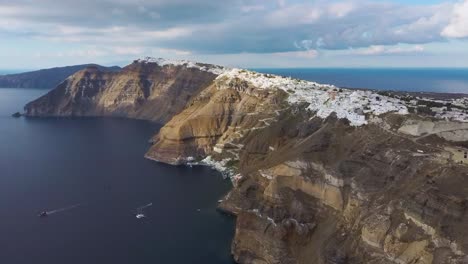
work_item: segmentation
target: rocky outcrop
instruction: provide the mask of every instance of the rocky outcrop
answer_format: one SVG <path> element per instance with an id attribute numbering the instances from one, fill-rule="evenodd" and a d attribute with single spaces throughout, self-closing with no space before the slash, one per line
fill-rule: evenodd
<path id="1" fill-rule="evenodd" d="M 463 110 L 457 112 L 456 120 L 441 121 L 429 116 L 408 114 L 405 104 L 397 99 L 378 96 L 369 92 L 341 91 L 335 87 L 320 85 L 239 70 L 219 72 L 207 70 L 210 66 L 152 63 L 138 61 L 119 74 L 104 74 L 88 70 L 71 77 L 54 92 L 27 106 L 27 115 L 119 115 L 167 122 L 151 140 L 153 144 L 146 154 L 149 159 L 176 165 L 205 163 L 223 171 L 232 179 L 234 188 L 219 204 L 220 209 L 236 215 L 237 219 L 232 251 L 235 260 L 240 263 L 436 263 L 468 263 L 468 223 L 467 208 L 468 168 L 465 163 L 455 162 L 453 156 L 447 149 L 463 148 L 467 142 L 447 138 L 445 134 L 455 128 L 462 136 L 466 135 Z M 160 101 L 182 93 L 186 95 L 171 108 Z M 142 80 L 151 80 L 151 88 L 145 97 L 140 84 Z M 148 75 L 142 75 L 140 69 L 147 69 Z"/>
<path id="2" fill-rule="evenodd" d="M 236 152 L 244 146 L 236 143 L 236 138 L 241 138 L 250 131 L 260 129 L 270 122 L 275 122 L 275 118 L 281 107 L 281 91 L 272 92 L 268 91 L 256 90 L 247 83 L 240 80 L 235 80 L 229 83 L 215 82 L 189 103 L 186 109 L 167 123 L 153 140 L 154 144 L 145 157 L 171 164 L 182 164 L 186 162 L 186 158 L 191 157 L 201 158 L 212 152 L 226 152 L 237 158 Z M 240 129 L 246 126 L 246 130 Z M 264 118 L 258 119 L 259 115 Z"/>
<path id="3" fill-rule="evenodd" d="M 118 72 L 112 72 L 102 71 L 95 67 L 89 67 L 70 76 L 55 89 L 44 96 L 30 103 L 25 106 L 25 115 L 30 116 L 111 116 L 150 120 L 163 123 L 182 110 L 190 99 L 209 85 L 217 77 L 213 73 L 193 68 L 188 68 L 181 65 L 173 65 L 161 66 L 156 63 L 145 61 L 136 61 Z"/>

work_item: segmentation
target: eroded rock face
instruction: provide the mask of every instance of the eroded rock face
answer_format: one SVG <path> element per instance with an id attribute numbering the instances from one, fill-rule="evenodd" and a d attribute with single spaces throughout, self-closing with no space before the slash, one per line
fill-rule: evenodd
<path id="1" fill-rule="evenodd" d="M 273 122 L 281 106 L 279 100 L 281 92 L 256 91 L 252 88 L 242 86 L 238 89 L 222 89 L 219 83 L 214 83 L 191 101 L 186 109 L 167 123 L 153 140 L 154 144 L 145 157 L 171 164 L 181 164 L 185 162 L 187 157 L 194 157 L 200 159 L 213 151 L 230 153 L 237 158 L 236 152 L 245 146 L 236 142 L 236 138 L 243 138 L 248 131 L 264 128 L 266 123 Z M 258 112 L 265 119 L 258 119 Z M 249 130 L 242 130 L 245 126 Z"/>
<path id="2" fill-rule="evenodd" d="M 467 131 L 466 122 L 438 121 L 425 117 L 382 112 L 382 109 L 400 109 L 396 99 L 384 101 L 364 98 L 367 94 L 354 94 L 356 100 L 342 99 L 351 104 L 343 106 L 339 100 L 327 105 L 329 111 L 334 105 L 340 105 L 341 114 L 319 115 L 309 106 L 312 101 L 317 108 L 324 97 L 315 103 L 313 95 L 302 101 L 297 93 L 292 104 L 290 95 L 298 92 L 305 93 L 312 85 L 298 81 L 272 80 L 279 85 L 296 82 L 302 85 L 296 92 L 283 89 L 268 89 L 264 87 L 273 77 L 266 75 L 253 82 L 228 74 L 222 78 L 217 78 L 215 73 L 199 68 L 136 62 L 117 74 L 102 73 L 91 69 L 72 76 L 54 91 L 26 106 L 26 113 L 31 116 L 112 115 L 168 122 L 151 140 L 153 144 L 145 156 L 150 159 L 175 165 L 204 162 L 223 168 L 230 173 L 235 188 L 220 202 L 219 208 L 237 216 L 236 232 L 232 247 L 233 258 L 240 263 L 259 263 L 263 264 L 286 263 L 468 263 L 468 222 L 467 209 L 468 167 L 463 163 L 453 161 L 454 154 L 446 149 L 464 148 Z M 360 120 L 364 113 L 351 108 L 367 100 L 375 111 L 366 113 L 368 119 Z M 332 89 L 330 100 L 339 92 L 332 87 L 320 86 L 316 89 Z M 340 119 L 336 116 L 350 116 L 356 119 Z M 327 91 L 321 90 L 316 93 L 327 97 Z M 233 71 L 249 76 L 254 74 Z"/>
<path id="3" fill-rule="evenodd" d="M 287 95 L 270 93 L 250 87 L 240 82 L 223 84 L 219 81 L 195 98 L 186 109 L 169 121 L 154 139 L 155 143 L 147 154 L 148 158 L 172 164 L 180 164 L 210 156 L 215 160 L 229 160 L 233 171 L 237 173 L 233 179 L 235 187 L 219 207 L 238 216 L 232 251 L 238 263 L 465 263 L 468 246 L 462 226 L 468 224 L 465 204 L 467 198 L 462 186 L 468 186 L 468 170 L 466 166 L 447 161 L 443 138 L 432 145 L 418 142 L 420 135 L 412 136 L 397 131 L 410 117 L 396 117 L 392 114 L 382 116 L 379 121 L 360 128 L 349 126 L 348 122 L 332 116 L 324 120 L 307 111 L 306 106 L 285 104 L 280 100 Z"/>
<path id="4" fill-rule="evenodd" d="M 156 63 L 134 62 L 119 72 L 104 72 L 94 67 L 87 68 L 69 77 L 55 89 L 46 95 L 26 105 L 24 113 L 28 116 L 114 116 L 150 120 L 164 123 L 174 115 L 182 110 L 188 101 L 211 83 L 216 76 L 212 73 L 194 68 L 172 65 L 160 66 Z"/>

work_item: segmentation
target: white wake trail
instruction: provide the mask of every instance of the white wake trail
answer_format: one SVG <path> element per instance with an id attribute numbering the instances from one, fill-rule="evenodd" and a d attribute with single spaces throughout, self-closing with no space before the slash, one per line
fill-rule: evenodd
<path id="1" fill-rule="evenodd" d="M 73 209 L 78 207 L 82 205 L 83 204 L 77 204 L 70 206 L 54 210 L 50 211 L 47 211 L 47 215 L 49 215 L 65 211 Z"/>
<path id="2" fill-rule="evenodd" d="M 137 208 L 138 211 L 140 211 L 144 209 L 153 205 L 153 203 L 150 203 L 148 204 Z"/>

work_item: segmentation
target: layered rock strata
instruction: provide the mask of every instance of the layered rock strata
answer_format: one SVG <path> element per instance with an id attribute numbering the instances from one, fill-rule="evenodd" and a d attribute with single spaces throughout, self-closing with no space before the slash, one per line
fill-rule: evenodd
<path id="1" fill-rule="evenodd" d="M 150 120 L 163 123 L 182 110 L 190 99 L 209 85 L 217 77 L 214 73 L 196 68 L 189 68 L 182 65 L 172 65 L 160 66 L 156 62 L 146 61 L 136 61 L 118 72 L 106 72 L 93 67 L 89 67 L 70 76 L 55 89 L 38 99 L 25 106 L 25 114 L 29 116 L 111 116 Z"/>

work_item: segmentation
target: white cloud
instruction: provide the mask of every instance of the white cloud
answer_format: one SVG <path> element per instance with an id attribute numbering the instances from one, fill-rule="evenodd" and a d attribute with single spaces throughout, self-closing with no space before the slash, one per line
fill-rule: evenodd
<path id="1" fill-rule="evenodd" d="M 145 51 L 146 50 L 142 47 L 138 47 L 130 46 L 132 47 L 119 46 L 115 46 L 117 47 L 113 47 L 112 50 L 115 54 L 120 55 L 143 55 Z"/>
<path id="2" fill-rule="evenodd" d="M 299 51 L 285 52 L 281 52 L 273 53 L 272 55 L 282 56 L 287 57 L 300 58 L 311 59 L 316 58 L 319 54 L 317 50 L 307 50 L 305 51 Z"/>
<path id="3" fill-rule="evenodd" d="M 107 56 L 108 54 L 108 52 L 104 50 L 102 50 L 98 48 L 92 48 L 88 49 L 78 50 L 73 50 L 69 52 L 66 53 L 66 56 L 73 57 L 83 57 L 94 58 L 98 57 Z"/>
<path id="4" fill-rule="evenodd" d="M 351 54 L 360 55 L 388 55 L 409 54 L 420 53 L 425 51 L 424 47 L 420 45 L 410 46 L 411 47 L 391 46 L 391 47 L 380 45 L 373 45 L 369 47 L 353 50 L 350 51 Z"/>
<path id="5" fill-rule="evenodd" d="M 131 44 L 140 46 L 152 41 L 165 41 L 182 37 L 187 37 L 191 35 L 194 29 L 187 27 L 175 27 L 162 30 L 145 30 L 133 27 L 125 27 L 117 26 L 98 28 L 93 28 L 73 26 L 54 25 L 50 25 L 48 34 L 36 36 L 34 37 L 43 40 L 58 42 L 75 42 L 93 45 L 99 44 L 102 45 L 115 45 L 124 44 L 127 46 Z"/>
<path id="6" fill-rule="evenodd" d="M 318 49 L 323 56 L 328 51 L 348 52 L 350 48 L 355 55 L 384 55 L 422 53 L 425 44 L 446 41 L 447 37 L 459 37 L 468 36 L 467 16 L 468 0 L 457 3 L 447 1 L 440 4 L 424 4 L 416 5 L 399 1 L 353 0 L 233 0 L 227 5 L 224 1 L 202 0 L 118 0 L 106 1 L 84 0 L 77 1 L 67 0 L 58 1 L 52 0 L 0 0 L 0 38 L 11 42 L 21 39 L 36 47 L 36 41 L 44 46 L 51 45 L 65 49 L 86 46 L 100 47 L 106 54 L 127 56 L 164 49 L 161 53 L 179 55 L 261 53 L 301 58 L 316 58 Z M 100 54 L 96 52 L 76 52 L 76 54 Z"/>
<path id="7" fill-rule="evenodd" d="M 184 37 L 192 34 L 192 29 L 188 27 L 175 27 L 164 30 L 152 31 L 147 31 L 141 32 L 140 36 L 141 35 L 144 36 L 146 35 L 153 38 L 160 39 L 172 39 L 180 37 Z"/>
<path id="8" fill-rule="evenodd" d="M 83 47 L 85 48 L 77 49 L 73 49 L 65 51 L 47 52 L 35 52 L 34 56 L 37 58 L 45 59 L 56 58 L 62 58 L 66 57 L 71 58 L 82 58 L 95 59 L 99 57 L 108 56 L 109 52 L 106 50 L 95 47 Z"/>
<path id="9" fill-rule="evenodd" d="M 412 35 L 413 34 L 417 36 L 421 33 L 428 35 L 433 35 L 439 37 L 438 33 L 444 26 L 448 22 L 451 15 L 452 10 L 453 6 L 449 4 L 443 4 L 441 5 L 433 6 L 429 13 L 425 14 L 420 17 L 409 23 L 404 24 L 395 28 L 394 32 L 396 36 Z"/>
<path id="10" fill-rule="evenodd" d="M 449 25 L 444 28 L 441 34 L 443 36 L 451 38 L 461 38 L 468 37 L 468 0 L 464 0 L 463 2 L 460 2 L 454 5 L 452 13 L 452 18 Z"/>
<path id="11" fill-rule="evenodd" d="M 355 4 L 352 2 L 335 2 L 337 3 L 333 3 L 328 7 L 328 11 L 332 16 L 340 18 L 346 16 L 350 13 L 355 9 Z"/>
<path id="12" fill-rule="evenodd" d="M 313 49 L 314 45 L 316 45 L 317 42 L 320 42 L 320 39 L 315 42 L 312 40 L 305 39 L 298 42 L 294 42 L 294 46 L 298 49 L 310 50 Z"/>
<path id="13" fill-rule="evenodd" d="M 270 13 L 266 14 L 265 21 L 270 25 L 275 26 L 284 27 L 292 25 L 311 24 L 316 23 L 321 17 L 324 11 L 320 8 L 315 6 L 307 5 L 296 4 L 294 5 L 282 7 Z"/>
<path id="14" fill-rule="evenodd" d="M 280 7 L 284 7 L 286 4 L 286 0 L 277 0 L 277 5 Z"/>
<path id="15" fill-rule="evenodd" d="M 153 53 L 155 53 L 167 55 L 167 54 L 171 55 L 184 56 L 191 55 L 191 53 L 190 51 L 182 50 L 172 49 L 162 48 L 158 48 L 160 49 L 156 49 Z"/>
<path id="16" fill-rule="evenodd" d="M 241 11 L 245 13 L 253 12 L 257 11 L 261 11 L 265 9 L 265 6 L 263 5 L 246 5 L 241 7 Z"/>

